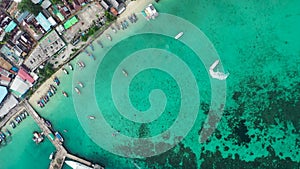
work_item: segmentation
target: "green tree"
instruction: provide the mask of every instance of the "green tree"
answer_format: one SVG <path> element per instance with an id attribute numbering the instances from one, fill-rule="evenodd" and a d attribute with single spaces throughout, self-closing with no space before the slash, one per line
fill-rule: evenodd
<path id="1" fill-rule="evenodd" d="M 108 22 L 111 22 L 115 20 L 116 18 L 116 17 L 112 15 L 112 14 L 107 11 L 105 11 L 105 14 L 104 14 L 107 19 Z"/>
<path id="2" fill-rule="evenodd" d="M 22 12 L 27 11 L 28 11 L 36 16 L 37 14 L 38 16 L 38 13 L 42 11 L 42 7 L 38 4 L 34 4 L 31 0 L 22 0 L 18 5 L 18 9 L 22 11 Z"/>

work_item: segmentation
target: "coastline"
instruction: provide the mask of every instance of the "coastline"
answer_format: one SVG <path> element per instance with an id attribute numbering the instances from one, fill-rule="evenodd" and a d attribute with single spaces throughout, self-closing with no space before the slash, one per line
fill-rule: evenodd
<path id="1" fill-rule="evenodd" d="M 69 56 L 67 60 L 63 62 L 63 64 L 59 66 L 60 68 L 48 79 L 32 94 L 28 100 L 31 105 L 36 105 L 42 96 L 46 95 L 49 88 L 50 84 L 54 84 L 53 80 L 55 77 L 60 78 L 64 73 L 62 70 L 63 67 L 67 67 L 65 65 L 69 63 L 75 59 L 79 55 L 92 43 L 106 33 L 111 32 L 110 27 L 117 22 L 118 22 L 122 19 L 127 19 L 127 17 L 133 13 L 140 13 L 148 4 L 153 3 L 154 3 L 154 0 L 141 0 L 137 1 L 130 1 L 127 5 L 126 9 L 123 13 L 119 15 L 117 19 L 108 26 L 107 27 L 104 31 L 101 31 L 97 34 L 89 38 L 87 42 L 85 42 L 83 47 L 76 52 L 73 56 Z M 74 69 L 76 65 L 72 64 Z M 138 19 L 142 19 L 144 18 L 140 18 Z"/>

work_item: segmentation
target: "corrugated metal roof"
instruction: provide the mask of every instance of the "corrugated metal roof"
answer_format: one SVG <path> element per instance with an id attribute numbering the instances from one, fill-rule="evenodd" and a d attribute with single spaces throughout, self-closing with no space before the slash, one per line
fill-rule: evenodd
<path id="1" fill-rule="evenodd" d="M 5 32 L 10 32 L 18 25 L 13 21 L 11 21 L 5 29 Z"/>
<path id="2" fill-rule="evenodd" d="M 42 27 L 45 31 L 49 31 L 51 27 L 51 24 L 42 13 L 39 13 L 37 17 L 36 15 L 36 19 L 38 22 Z"/>
<path id="3" fill-rule="evenodd" d="M 1 103 L 7 94 L 8 92 L 6 87 L 2 86 L 0 86 L 0 103 Z"/>

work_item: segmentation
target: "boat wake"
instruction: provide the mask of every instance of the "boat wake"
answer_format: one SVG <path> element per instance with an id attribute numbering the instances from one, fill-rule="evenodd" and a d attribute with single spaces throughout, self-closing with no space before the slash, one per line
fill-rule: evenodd
<path id="1" fill-rule="evenodd" d="M 215 67 L 219 64 L 219 60 L 216 60 L 210 67 L 209 72 L 212 78 L 214 78 L 220 80 L 225 80 L 229 75 L 229 73 L 225 73 L 217 71 L 214 71 Z"/>

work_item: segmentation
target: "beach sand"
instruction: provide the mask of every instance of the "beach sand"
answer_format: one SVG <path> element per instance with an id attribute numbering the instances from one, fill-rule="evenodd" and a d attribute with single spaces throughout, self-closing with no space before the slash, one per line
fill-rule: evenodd
<path id="1" fill-rule="evenodd" d="M 32 106 L 33 105 L 37 104 L 37 101 L 39 101 L 41 97 L 42 96 L 46 95 L 49 88 L 50 84 L 52 84 L 56 86 L 54 82 L 53 81 L 54 78 L 57 77 L 59 78 L 63 73 L 62 69 L 60 69 L 54 74 L 40 86 L 36 92 L 30 97 L 29 102 Z M 134 13 L 139 13 L 149 4 L 155 2 L 152 0 L 139 0 L 137 1 L 132 1 L 127 4 L 126 9 L 118 18 L 117 21 L 121 19 L 128 19 L 126 18 Z"/>
<path id="2" fill-rule="evenodd" d="M 55 77 L 59 77 L 58 78 L 64 73 L 62 70 L 63 69 L 60 69 L 55 73 L 40 86 L 37 90 L 38 91 L 35 91 L 31 97 L 30 96 L 29 103 L 32 105 L 36 105 L 38 100 L 40 100 L 41 96 L 45 96 L 47 93 L 49 89 L 50 85 L 51 84 L 55 86 L 56 88 L 57 86 L 54 81 L 53 81 Z"/>

